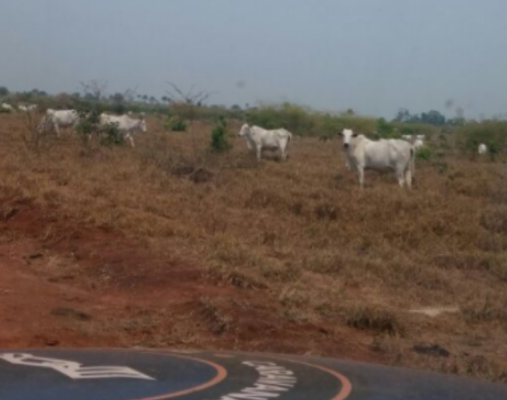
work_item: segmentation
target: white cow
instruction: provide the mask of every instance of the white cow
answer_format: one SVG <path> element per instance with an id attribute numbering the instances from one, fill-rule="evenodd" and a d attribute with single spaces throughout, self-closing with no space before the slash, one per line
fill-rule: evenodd
<path id="1" fill-rule="evenodd" d="M 127 139 L 128 139 L 132 147 L 135 147 L 133 135 L 139 132 L 147 133 L 147 127 L 145 119 L 142 113 L 140 119 L 134 119 L 127 115 L 118 116 L 110 115 L 103 113 L 100 117 L 100 125 L 103 127 L 109 124 L 115 124 L 120 132 Z"/>
<path id="2" fill-rule="evenodd" d="M 22 105 L 18 105 L 18 109 L 23 112 L 25 112 L 27 113 L 36 111 L 37 107 L 37 105 L 33 104 L 29 104 L 25 105 L 21 104 Z"/>
<path id="3" fill-rule="evenodd" d="M 413 145 L 415 150 L 417 150 L 423 147 L 424 147 L 424 143 L 423 139 L 416 138 L 418 139 L 415 140 Z"/>
<path id="4" fill-rule="evenodd" d="M 390 170 L 395 170 L 399 185 L 403 187 L 406 184 L 410 190 L 415 170 L 415 151 L 412 145 L 403 140 L 393 139 L 374 141 L 368 139 L 363 135 L 355 133 L 350 129 L 344 129 L 341 134 L 343 138 L 343 143 L 349 165 L 358 172 L 360 187 L 362 188 L 364 184 L 364 171 L 370 169 L 379 171 Z"/>
<path id="5" fill-rule="evenodd" d="M 6 103 L 2 103 L 0 107 L 1 109 L 2 110 L 6 112 L 13 112 L 14 110 L 14 109 L 10 104 Z"/>
<path id="6" fill-rule="evenodd" d="M 479 155 L 483 155 L 487 153 L 488 150 L 486 144 L 482 143 L 480 145 L 479 143 L 478 149 L 478 153 Z"/>
<path id="7" fill-rule="evenodd" d="M 77 111 L 73 110 L 59 110 L 47 109 L 46 114 L 39 125 L 39 131 L 45 131 L 50 129 L 56 132 L 57 136 L 60 136 L 60 128 L 75 127 L 79 122 L 79 115 Z"/>
<path id="8" fill-rule="evenodd" d="M 281 154 L 281 158 L 285 161 L 288 157 L 288 148 L 292 138 L 292 134 L 287 130 L 282 128 L 273 130 L 266 130 L 257 126 L 249 126 L 248 124 L 244 124 L 239 131 L 238 135 L 246 138 L 248 148 L 250 149 L 254 148 L 256 150 L 257 160 L 260 161 L 262 152 L 263 149 L 274 150 L 279 150 Z"/>
<path id="9" fill-rule="evenodd" d="M 416 139 L 421 140 L 425 141 L 423 140 L 425 140 L 425 135 L 423 134 L 418 134 L 420 135 L 416 135 Z"/>
<path id="10" fill-rule="evenodd" d="M 412 142 L 412 135 L 402 135 L 402 139 L 409 142 Z"/>

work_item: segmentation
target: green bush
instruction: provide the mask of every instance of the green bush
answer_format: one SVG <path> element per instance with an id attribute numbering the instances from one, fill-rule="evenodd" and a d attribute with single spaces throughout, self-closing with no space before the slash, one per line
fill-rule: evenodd
<path id="1" fill-rule="evenodd" d="M 259 126 L 266 129 L 271 129 L 284 128 L 296 135 L 305 136 L 313 136 L 329 138 L 340 132 L 345 128 L 349 128 L 362 133 L 370 133 L 374 131 L 376 126 L 375 118 L 361 117 L 351 114 L 336 114 L 317 112 L 305 107 L 289 103 L 284 103 L 280 105 L 261 105 L 259 108 L 249 109 L 244 113 L 244 117 L 250 124 Z"/>
<path id="2" fill-rule="evenodd" d="M 76 127 L 76 132 L 84 138 L 82 139 L 90 137 L 93 134 L 99 132 L 100 117 L 102 110 L 98 105 L 89 103 L 82 102 L 77 104 L 76 110 L 79 115 L 79 122 Z"/>
<path id="3" fill-rule="evenodd" d="M 384 118 L 379 118 L 376 122 L 376 131 L 373 138 L 380 139 L 397 139 L 401 138 L 401 134 L 399 132 L 392 123 L 387 122 Z"/>
<path id="4" fill-rule="evenodd" d="M 187 128 L 187 124 L 184 119 L 178 116 L 172 116 L 167 119 L 165 126 L 166 130 L 172 131 L 175 132 L 186 132 Z"/>
<path id="5" fill-rule="evenodd" d="M 477 151 L 479 144 L 484 143 L 488 148 L 488 154 L 493 162 L 505 147 L 507 143 L 507 122 L 503 121 L 493 121 L 475 122 L 469 123 L 458 128 L 457 127 L 456 133 L 458 140 L 463 151 L 469 153 L 474 157 L 477 155 Z"/>
<path id="6" fill-rule="evenodd" d="M 96 102 L 76 101 L 76 111 L 78 112 L 80 119 L 76 127 L 76 131 L 81 135 L 83 142 L 89 143 L 89 139 L 95 134 L 100 136 L 100 144 L 105 146 L 124 145 L 124 137 L 119 130 L 117 123 L 111 123 L 104 126 L 100 126 L 100 116 L 104 109 L 101 103 Z"/>
<path id="7" fill-rule="evenodd" d="M 416 155 L 415 153 L 416 160 L 421 161 L 431 161 L 434 157 L 435 155 L 433 151 L 430 147 L 425 146 L 420 148 L 416 150 Z"/>
<path id="8" fill-rule="evenodd" d="M 497 156 L 501 152 L 502 148 L 502 146 L 499 141 L 494 139 L 490 139 L 486 144 L 491 161 L 495 161 Z"/>
<path id="9" fill-rule="evenodd" d="M 230 149 L 231 145 L 229 142 L 227 135 L 227 125 L 224 117 L 220 116 L 217 124 L 212 131 L 211 140 L 211 149 L 216 152 L 222 152 Z"/>
<path id="10" fill-rule="evenodd" d="M 105 125 L 100 128 L 100 135 L 101 139 L 100 141 L 101 145 L 108 146 L 120 146 L 124 144 L 125 140 L 124 135 L 120 131 L 117 123 L 110 123 Z"/>

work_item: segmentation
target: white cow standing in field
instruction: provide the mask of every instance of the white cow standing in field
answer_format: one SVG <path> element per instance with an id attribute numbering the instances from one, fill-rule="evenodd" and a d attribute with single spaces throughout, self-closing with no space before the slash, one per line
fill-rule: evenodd
<path id="1" fill-rule="evenodd" d="M 412 141 L 412 135 L 402 135 L 402 139 L 411 143 Z"/>
<path id="2" fill-rule="evenodd" d="M 363 135 L 355 133 L 350 129 L 344 129 L 341 134 L 343 138 L 343 143 L 349 165 L 358 172 L 360 187 L 362 188 L 364 184 L 364 171 L 370 169 L 379 171 L 394 170 L 400 186 L 407 185 L 410 190 L 415 170 L 415 152 L 412 145 L 403 140 L 391 139 L 375 141 L 369 140 Z"/>
<path id="3" fill-rule="evenodd" d="M 483 155 L 487 153 L 488 150 L 486 145 L 484 143 L 480 143 L 482 144 L 479 144 L 478 149 L 478 153 L 479 155 Z"/>
<path id="4" fill-rule="evenodd" d="M 260 161 L 263 149 L 274 150 L 279 150 L 281 154 L 281 158 L 285 161 L 288 157 L 288 151 L 289 145 L 292 139 L 292 134 L 285 129 L 281 128 L 280 129 L 268 130 L 255 126 L 249 126 L 248 124 L 244 124 L 239 131 L 238 135 L 246 138 L 248 148 L 250 149 L 254 148 L 256 151 L 257 160 Z"/>
<path id="5" fill-rule="evenodd" d="M 142 113 L 140 119 L 131 118 L 130 116 L 126 115 L 118 116 L 110 115 L 103 113 L 100 117 L 100 122 L 101 128 L 109 124 L 112 124 L 116 125 L 120 133 L 127 139 L 128 139 L 133 149 L 135 146 L 133 135 L 139 132 L 147 133 L 147 127 L 145 119 Z"/>
<path id="6" fill-rule="evenodd" d="M 75 127 L 79 122 L 79 115 L 77 111 L 73 110 L 59 110 L 47 109 L 46 114 L 39 125 L 39 131 L 54 130 L 59 137 L 60 135 L 60 128 Z"/>
<path id="7" fill-rule="evenodd" d="M 25 105 L 21 104 L 23 105 L 18 105 L 18 109 L 23 112 L 28 113 L 33 112 L 37 110 L 37 105 L 33 104 L 29 104 Z"/>
<path id="8" fill-rule="evenodd" d="M 14 110 L 14 109 L 10 104 L 6 103 L 2 103 L 0 107 L 3 111 L 8 112 L 13 112 Z"/>

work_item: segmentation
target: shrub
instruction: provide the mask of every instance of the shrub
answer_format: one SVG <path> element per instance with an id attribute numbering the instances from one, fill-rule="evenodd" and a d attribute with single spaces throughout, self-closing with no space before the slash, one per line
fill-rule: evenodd
<path id="1" fill-rule="evenodd" d="M 475 122 L 467 124 L 458 128 L 456 132 L 459 142 L 463 151 L 468 153 L 475 157 L 480 143 L 486 144 L 488 148 L 488 152 L 493 162 L 505 146 L 507 141 L 507 122 L 503 121 L 485 121 L 480 123 Z"/>
<path id="2" fill-rule="evenodd" d="M 376 133 L 374 136 L 375 138 L 380 139 L 401 138 L 401 135 L 395 127 L 394 125 L 388 122 L 383 118 L 381 118 L 377 120 L 376 125 Z"/>
<path id="3" fill-rule="evenodd" d="M 434 158 L 434 154 L 433 150 L 429 147 L 425 146 L 420 148 L 416 150 L 416 160 L 421 161 L 430 161 Z"/>
<path id="4" fill-rule="evenodd" d="M 80 120 L 76 127 L 77 133 L 81 135 L 83 141 L 95 134 L 99 132 L 100 116 L 102 111 L 98 105 L 83 102 L 78 104 L 76 108 L 79 115 Z"/>
<path id="5" fill-rule="evenodd" d="M 228 140 L 227 135 L 227 125 L 224 117 L 220 116 L 217 124 L 212 131 L 211 140 L 211 148 L 213 151 L 220 152 L 230 149 L 231 145 Z"/>
<path id="6" fill-rule="evenodd" d="M 117 123 L 109 123 L 104 126 L 100 128 L 100 135 L 101 139 L 100 141 L 101 145 L 110 146 L 119 146 L 124 144 L 124 135 L 120 131 Z"/>
<path id="7" fill-rule="evenodd" d="M 496 139 L 490 139 L 487 143 L 488 153 L 490 157 L 491 161 L 495 161 L 495 160 L 497 156 L 500 152 L 502 148 L 502 146 L 498 140 Z"/>
<path id="8" fill-rule="evenodd" d="M 185 132 L 187 129 L 187 123 L 181 117 L 177 116 L 172 116 L 167 119 L 165 126 L 166 130 L 172 131 L 175 132 Z"/>
<path id="9" fill-rule="evenodd" d="M 76 109 L 79 115 L 80 120 L 76 127 L 76 130 L 81 136 L 83 143 L 89 143 L 93 134 L 100 136 L 100 144 L 105 146 L 122 145 L 124 144 L 124 137 L 119 130 L 117 124 L 113 123 L 100 127 L 100 116 L 104 109 L 102 105 L 98 102 L 89 102 L 81 101 L 76 103 Z"/>

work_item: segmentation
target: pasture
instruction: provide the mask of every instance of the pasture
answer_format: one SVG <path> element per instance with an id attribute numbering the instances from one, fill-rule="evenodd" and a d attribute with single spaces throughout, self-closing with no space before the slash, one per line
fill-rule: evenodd
<path id="1" fill-rule="evenodd" d="M 27 128 L 22 115 L 0 115 L 0 254 L 3 280 L 0 284 L 0 340 L 13 346 L 132 346 L 194 348 L 288 352 L 341 357 L 470 375 L 489 380 L 507 382 L 507 169 L 504 161 L 472 160 L 449 150 L 436 160 L 416 162 L 413 191 L 400 189 L 393 174 L 366 173 L 365 189 L 360 191 L 356 174 L 346 170 L 340 139 L 293 138 L 289 160 L 285 163 L 266 158 L 259 165 L 237 133 L 242 121 L 229 125 L 234 145 L 231 151 L 217 154 L 209 151 L 211 125 L 194 121 L 186 132 L 165 132 L 162 117 L 147 116 L 148 133 L 136 135 L 136 148 L 85 147 L 75 135 L 65 131 L 60 138 L 52 138 L 36 152 L 26 146 L 21 137 Z M 427 307 L 451 307 L 454 311 L 432 317 L 410 311 Z"/>

